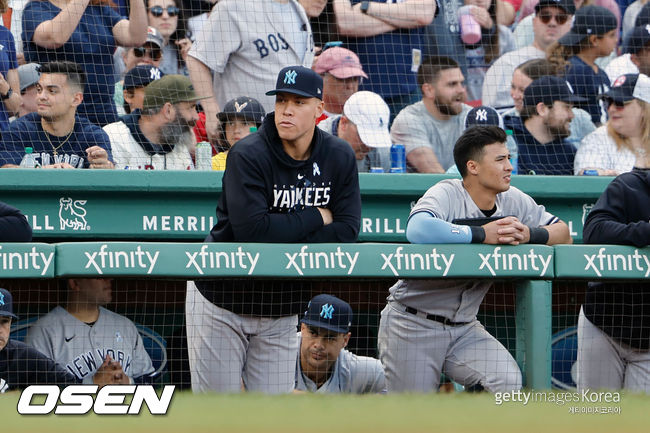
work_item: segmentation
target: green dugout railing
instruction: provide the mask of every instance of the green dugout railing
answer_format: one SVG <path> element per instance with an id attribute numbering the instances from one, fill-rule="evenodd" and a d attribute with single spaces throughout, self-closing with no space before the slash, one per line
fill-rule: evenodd
<path id="1" fill-rule="evenodd" d="M 597 245 L 565 245 L 553 247 L 536 245 L 510 246 L 466 245 L 420 245 L 380 243 L 338 244 L 234 244 L 119 242 L 72 242 L 53 244 L 0 244 L 0 278 L 51 278 L 68 276 L 163 278 L 267 277 L 286 278 L 484 278 L 496 280 L 513 280 L 516 288 L 516 358 L 522 369 L 527 388 L 546 389 L 551 387 L 552 280 L 647 279 L 650 275 L 650 248 L 643 248 Z"/>
<path id="2" fill-rule="evenodd" d="M 178 172 L 111 170 L 67 170 L 63 171 L 6 169 L 0 171 L 0 199 L 22 210 L 27 216 L 34 230 L 34 240 L 85 240 L 108 239 L 162 241 L 201 241 L 216 221 L 215 210 L 221 187 L 222 172 Z M 362 212 L 360 240 L 366 242 L 405 242 L 405 228 L 410 209 L 427 189 L 442 179 L 450 177 L 445 175 L 398 174 L 361 174 Z M 529 194 L 568 224 L 575 242 L 581 242 L 584 218 L 611 179 L 607 177 L 514 176 L 512 184 Z"/>

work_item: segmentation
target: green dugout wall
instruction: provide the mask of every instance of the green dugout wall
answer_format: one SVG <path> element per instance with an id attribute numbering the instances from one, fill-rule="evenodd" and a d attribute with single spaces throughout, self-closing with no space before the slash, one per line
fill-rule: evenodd
<path id="1" fill-rule="evenodd" d="M 643 248 L 597 245 L 549 246 L 419 245 L 385 243 L 333 244 L 233 244 L 118 242 L 68 242 L 53 244 L 0 244 L 0 279 L 37 279 L 76 276 L 90 276 L 187 279 L 228 277 L 239 278 L 271 277 L 286 278 L 348 279 L 352 281 L 367 278 L 485 278 L 497 281 L 513 281 L 516 289 L 516 358 L 522 369 L 527 388 L 544 389 L 551 387 L 551 344 L 552 322 L 551 301 L 553 281 L 611 279 L 645 280 L 650 276 L 650 248 Z"/>
<path id="2" fill-rule="evenodd" d="M 96 170 L 67 170 L 54 173 L 48 170 L 12 170 L 0 170 L 0 199 L 22 210 L 27 216 L 34 230 L 34 240 L 88 240 L 103 239 L 179 241 L 201 241 L 216 221 L 215 208 L 221 189 L 221 172 L 180 172 Z M 426 190 L 440 180 L 450 177 L 445 175 L 400 174 L 360 174 L 363 207 L 360 240 L 364 242 L 405 242 L 405 228 L 410 208 Z M 581 242 L 583 220 L 612 177 L 578 177 L 514 176 L 512 184 L 529 194 L 568 224 L 575 242 Z"/>

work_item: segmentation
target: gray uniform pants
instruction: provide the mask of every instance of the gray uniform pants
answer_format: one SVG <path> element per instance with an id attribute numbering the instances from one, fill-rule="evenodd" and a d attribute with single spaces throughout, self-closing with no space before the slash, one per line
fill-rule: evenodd
<path id="1" fill-rule="evenodd" d="M 588 389 L 624 389 L 636 392 L 650 392 L 650 351 L 638 351 L 611 338 L 586 318 L 581 307 L 578 323 L 577 385 L 579 390 Z"/>
<path id="2" fill-rule="evenodd" d="M 241 392 L 242 383 L 247 390 L 268 393 L 287 393 L 293 390 L 295 379 L 296 357 L 298 352 L 297 323 L 297 315 L 278 318 L 265 318 L 250 316 L 241 316 L 219 307 L 207 300 L 198 290 L 193 281 L 187 281 L 186 316 L 188 351 L 193 392 L 215 391 L 220 392 Z"/>
<path id="3" fill-rule="evenodd" d="M 381 314 L 378 338 L 378 344 L 380 359 L 385 369 L 389 393 L 410 391 L 423 392 L 437 391 L 442 372 L 457 383 L 467 386 L 479 384 L 492 393 L 520 389 L 522 385 L 521 373 L 516 362 L 504 346 L 485 330 L 477 320 L 463 326 L 450 326 L 402 311 L 401 303 L 389 302 Z"/>

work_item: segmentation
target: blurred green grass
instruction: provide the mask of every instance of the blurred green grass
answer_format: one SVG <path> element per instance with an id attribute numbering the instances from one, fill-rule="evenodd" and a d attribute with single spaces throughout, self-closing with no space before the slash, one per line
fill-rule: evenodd
<path id="1" fill-rule="evenodd" d="M 194 395 L 188 392 L 176 392 L 166 416 L 150 416 L 145 407 L 138 416 L 95 415 L 73 416 L 20 416 L 16 411 L 19 393 L 0 394 L 0 432 L 80 432 L 95 433 L 124 431 L 141 433 L 148 432 L 263 432 L 267 433 L 286 432 L 331 433 L 354 432 L 360 433 L 401 432 L 415 433 L 424 432 L 514 432 L 629 433 L 650 431 L 646 414 L 650 409 L 650 395 L 622 395 L 621 403 L 595 404 L 516 403 L 512 402 L 496 405 L 494 396 L 486 393 L 478 394 L 461 393 L 416 395 L 410 394 L 381 396 L 317 395 L 293 395 L 271 396 L 255 394 L 229 395 L 206 394 Z M 570 406 L 599 407 L 603 406 L 620 407 L 621 414 L 570 414 Z"/>

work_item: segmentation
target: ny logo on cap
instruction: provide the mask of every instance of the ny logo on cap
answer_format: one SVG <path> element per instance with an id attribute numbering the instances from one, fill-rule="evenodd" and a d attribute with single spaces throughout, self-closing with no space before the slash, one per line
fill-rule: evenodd
<path id="1" fill-rule="evenodd" d="M 159 80 L 161 77 L 161 72 L 158 68 L 154 67 L 153 66 L 150 70 L 150 79 L 153 80 Z"/>
<path id="2" fill-rule="evenodd" d="M 487 121 L 487 111 L 484 109 L 480 109 L 476 111 L 476 116 L 475 120 L 484 122 Z"/>
<path id="3" fill-rule="evenodd" d="M 650 24 L 647 24 L 645 27 L 646 31 L 650 34 Z"/>
<path id="4" fill-rule="evenodd" d="M 285 73 L 284 83 L 287 84 L 296 84 L 296 82 L 297 72 L 294 70 L 290 70 Z"/>
<path id="5" fill-rule="evenodd" d="M 325 319 L 331 320 L 332 319 L 332 315 L 334 311 L 334 307 L 332 305 L 328 304 L 324 304 L 321 309 L 320 316 L 321 317 Z"/>
<path id="6" fill-rule="evenodd" d="M 5 304 L 4 298 L 4 294 L 0 293 L 0 306 L 4 306 Z"/>
<path id="7" fill-rule="evenodd" d="M 234 104 L 235 106 L 236 112 L 239 113 L 248 105 L 248 102 L 244 102 L 244 103 L 240 105 L 236 100 Z"/>

